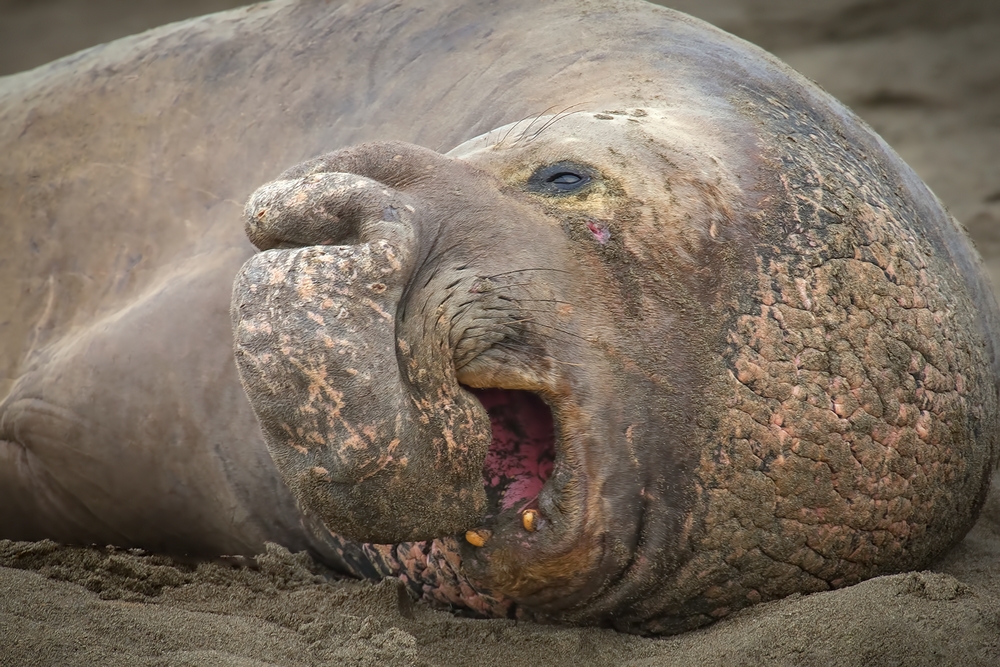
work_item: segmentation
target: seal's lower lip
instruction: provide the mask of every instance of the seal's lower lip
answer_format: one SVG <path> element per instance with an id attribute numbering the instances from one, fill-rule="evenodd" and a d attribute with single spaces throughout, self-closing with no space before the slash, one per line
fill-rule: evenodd
<path id="1" fill-rule="evenodd" d="M 483 479 L 488 501 L 488 509 L 482 526 L 486 530 L 499 521 L 505 522 L 517 519 L 526 531 L 533 533 L 544 520 L 538 510 L 538 496 L 552 473 L 556 459 L 556 444 L 554 420 L 549 406 L 536 395 L 528 391 L 493 389 L 469 389 L 483 405 L 490 417 L 492 433 L 492 441 L 483 466 Z"/>
<path id="2" fill-rule="evenodd" d="M 537 394 L 529 390 L 469 389 L 480 400 L 491 420 L 492 438 L 483 469 L 484 487 L 487 498 L 486 520 L 460 537 L 465 544 L 462 566 L 472 585 L 491 595 L 506 597 L 542 613 L 553 613 L 585 603 L 602 584 L 616 560 L 608 559 L 599 512 L 600 499 L 589 495 L 590 481 L 587 444 L 594 438 L 585 426 L 590 422 L 575 415 L 581 411 L 569 396 L 540 389 Z"/>

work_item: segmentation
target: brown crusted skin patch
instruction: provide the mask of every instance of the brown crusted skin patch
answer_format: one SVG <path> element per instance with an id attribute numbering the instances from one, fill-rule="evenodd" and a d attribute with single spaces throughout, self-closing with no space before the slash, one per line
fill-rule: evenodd
<path id="1" fill-rule="evenodd" d="M 882 573 L 924 567 L 964 535 L 979 511 L 996 447 L 997 398 L 988 347 L 978 335 L 977 312 L 963 277 L 945 252 L 940 230 L 951 221 L 923 217 L 901 196 L 899 183 L 866 162 L 862 151 L 837 145 L 837 140 L 804 120 L 805 113 L 771 107 L 771 121 L 789 135 L 768 157 L 780 163 L 778 194 L 761 214 L 757 292 L 743 299 L 729 332 L 723 370 L 706 393 L 710 400 L 700 419 L 705 439 L 697 475 L 701 537 L 695 541 L 693 558 L 677 573 L 677 599 L 687 598 L 684 619 L 667 617 L 646 627 L 653 632 L 691 627 L 759 601 L 849 585 Z"/>
<path id="2" fill-rule="evenodd" d="M 479 471 L 490 441 L 489 423 L 479 402 L 458 393 L 457 383 L 442 369 L 416 362 L 408 343 L 394 338 L 394 306 L 406 278 L 399 252 L 384 240 L 355 246 L 317 246 L 260 253 L 247 262 L 235 282 L 233 312 L 237 364 L 271 452 L 297 499 L 347 536 L 361 535 L 373 542 L 393 542 L 460 530 L 477 522 L 486 502 Z M 408 385 L 420 390 L 419 397 L 402 390 L 401 370 Z M 413 475 L 428 483 L 424 490 L 413 486 Z M 402 368 L 397 370 L 397 345 Z"/>

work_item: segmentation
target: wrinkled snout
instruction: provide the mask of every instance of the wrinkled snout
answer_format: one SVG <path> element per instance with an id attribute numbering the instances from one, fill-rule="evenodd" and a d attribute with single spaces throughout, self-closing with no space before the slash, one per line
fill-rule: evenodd
<path id="1" fill-rule="evenodd" d="M 478 524 L 486 504 L 480 471 L 490 443 L 490 422 L 482 406 L 457 383 L 448 341 L 429 336 L 416 341 L 398 337 L 398 308 L 418 265 L 423 237 L 433 233 L 437 213 L 433 204 L 400 192 L 389 182 L 406 174 L 379 171 L 399 150 L 416 151 L 418 159 L 407 161 L 419 171 L 442 157 L 422 149 L 395 144 L 376 144 L 321 158 L 260 188 L 248 201 L 245 220 L 248 237 L 264 251 L 249 259 L 236 278 L 231 308 L 238 370 L 273 459 L 301 505 L 315 511 L 329 528 L 353 540 L 380 543 L 420 540 L 463 531 Z"/>

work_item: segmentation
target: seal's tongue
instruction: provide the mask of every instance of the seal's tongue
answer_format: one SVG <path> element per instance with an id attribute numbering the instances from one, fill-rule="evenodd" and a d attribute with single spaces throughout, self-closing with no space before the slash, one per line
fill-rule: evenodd
<path id="1" fill-rule="evenodd" d="M 551 411 L 541 399 L 529 392 L 494 389 L 472 389 L 473 393 L 488 411 L 492 430 L 492 441 L 483 466 L 483 476 L 488 500 L 487 521 L 503 511 L 520 512 L 534 503 L 542 487 L 551 474 L 555 456 L 554 426 Z"/>

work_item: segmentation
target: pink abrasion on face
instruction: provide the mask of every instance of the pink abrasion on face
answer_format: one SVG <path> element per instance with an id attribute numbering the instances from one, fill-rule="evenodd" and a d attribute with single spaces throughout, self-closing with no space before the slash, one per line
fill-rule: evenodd
<path id="1" fill-rule="evenodd" d="M 586 224 L 589 230 L 594 237 L 601 245 L 605 245 L 609 241 L 611 234 L 610 229 L 605 224 L 593 221 L 588 221 Z"/>
<path id="2" fill-rule="evenodd" d="M 541 399 L 529 392 L 492 389 L 474 389 L 473 393 L 483 405 L 490 416 L 492 431 L 492 442 L 486 457 L 483 470 L 484 481 L 487 493 L 497 501 L 496 511 L 511 510 L 520 511 L 533 504 L 553 469 L 555 454 L 554 426 L 551 411 Z"/>

